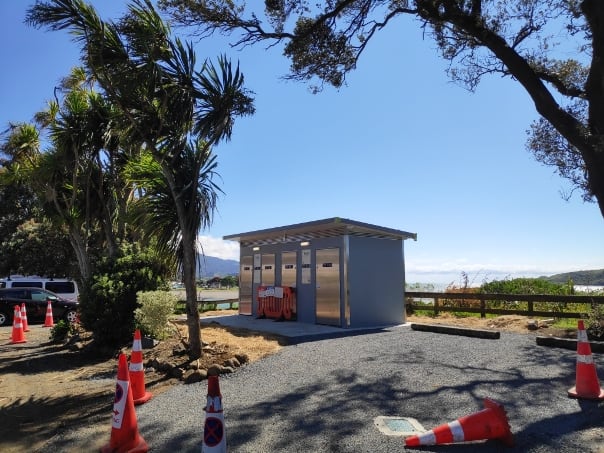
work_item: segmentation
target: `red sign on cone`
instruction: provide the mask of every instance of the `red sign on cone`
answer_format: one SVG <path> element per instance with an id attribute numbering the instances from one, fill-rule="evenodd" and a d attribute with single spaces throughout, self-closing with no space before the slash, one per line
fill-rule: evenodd
<path id="1" fill-rule="evenodd" d="M 206 416 L 204 426 L 202 449 L 202 453 L 226 453 L 226 438 L 221 395 L 220 392 L 218 376 L 208 376 L 208 387 L 207 402 L 205 410 Z"/>

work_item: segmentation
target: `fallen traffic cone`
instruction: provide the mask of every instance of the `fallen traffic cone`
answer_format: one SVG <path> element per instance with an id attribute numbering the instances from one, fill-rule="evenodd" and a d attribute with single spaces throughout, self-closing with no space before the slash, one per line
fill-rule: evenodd
<path id="1" fill-rule="evenodd" d="M 21 319 L 23 326 L 23 331 L 25 332 L 29 332 L 29 330 L 27 316 L 25 303 L 22 303 L 20 312 L 21 314 Z"/>
<path id="2" fill-rule="evenodd" d="M 425 433 L 409 437 L 405 439 L 405 446 L 413 447 L 427 445 L 447 444 L 459 442 L 464 442 L 489 439 L 498 439 L 509 446 L 513 446 L 514 441 L 507 418 L 505 411 L 503 406 L 490 399 L 486 398 L 483 401 L 485 409 L 470 415 L 462 417 L 452 422 L 437 427 Z"/>
<path id="3" fill-rule="evenodd" d="M 577 348 L 576 375 L 576 385 L 568 390 L 568 396 L 583 399 L 604 400 L 604 390 L 600 386 L 596 370 L 591 351 L 591 347 L 587 337 L 583 320 L 578 320 Z"/>
<path id="4" fill-rule="evenodd" d="M 146 392 L 142 352 L 141 335 L 140 330 L 136 328 L 135 333 L 129 367 L 129 376 L 132 387 L 133 401 L 135 405 L 142 404 L 148 401 L 152 396 L 151 392 Z"/>
<path id="5" fill-rule="evenodd" d="M 19 305 L 14 305 L 13 325 L 10 344 L 14 344 L 19 343 L 24 343 L 27 341 L 25 338 L 22 321 L 21 320 L 21 311 Z"/>
<path id="6" fill-rule="evenodd" d="M 112 430 L 109 444 L 101 448 L 101 453 L 145 453 L 149 450 L 148 446 L 138 431 L 136 415 L 134 407 L 128 373 L 127 359 L 125 354 L 120 354 L 118 362 L 117 382 L 112 415 Z"/>
<path id="7" fill-rule="evenodd" d="M 45 322 L 43 326 L 44 327 L 53 327 L 54 325 L 52 309 L 52 305 L 50 300 L 48 300 L 47 307 Z"/>
<path id="8" fill-rule="evenodd" d="M 208 377 L 208 386 L 207 403 L 205 408 L 206 416 L 204 425 L 203 440 L 201 451 L 203 453 L 226 453 L 226 436 L 224 424 L 222 401 L 220 392 L 218 376 L 213 375 Z"/>

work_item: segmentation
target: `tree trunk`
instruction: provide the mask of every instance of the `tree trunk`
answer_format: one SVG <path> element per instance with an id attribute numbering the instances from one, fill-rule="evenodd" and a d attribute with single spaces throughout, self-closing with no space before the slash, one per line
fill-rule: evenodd
<path id="1" fill-rule="evenodd" d="M 602 214 L 604 217 L 604 42 L 604 1 L 585 0 L 581 7 L 591 31 L 592 41 L 592 58 L 586 86 L 587 97 L 589 104 L 588 112 L 589 116 L 588 123 L 590 135 L 590 149 L 582 152 L 585 161 L 588 178 L 589 188 L 596 198 Z"/>
<path id="2" fill-rule="evenodd" d="M 201 331 L 200 326 L 196 287 L 196 258 L 195 237 L 188 237 L 191 235 L 182 231 L 183 257 L 183 277 L 186 294 L 186 302 L 187 322 L 189 338 L 189 358 L 193 360 L 201 357 L 202 353 Z"/>
<path id="3" fill-rule="evenodd" d="M 69 231 L 70 242 L 76 255 L 80 272 L 81 283 L 86 283 L 90 280 L 91 274 L 91 268 L 89 259 L 85 242 L 77 228 L 70 226 Z"/>

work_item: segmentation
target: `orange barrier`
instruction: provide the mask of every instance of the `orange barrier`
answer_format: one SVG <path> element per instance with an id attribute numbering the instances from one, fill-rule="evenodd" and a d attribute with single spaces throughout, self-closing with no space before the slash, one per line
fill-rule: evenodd
<path id="1" fill-rule="evenodd" d="M 296 315 L 296 301 L 294 288 L 290 287 L 283 287 L 283 301 L 284 299 L 283 308 L 283 315 L 286 320 L 292 320 Z"/>
<path id="2" fill-rule="evenodd" d="M 296 310 L 296 304 L 294 288 L 289 287 L 259 286 L 257 299 L 258 303 L 258 309 L 257 316 L 261 318 L 282 319 L 291 320 L 295 318 Z"/>

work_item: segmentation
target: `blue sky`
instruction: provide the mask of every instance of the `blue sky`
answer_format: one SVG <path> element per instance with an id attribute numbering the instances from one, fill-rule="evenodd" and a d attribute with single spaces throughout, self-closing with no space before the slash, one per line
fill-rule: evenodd
<path id="1" fill-rule="evenodd" d="M 407 282 L 459 283 L 462 270 L 476 284 L 497 278 L 544 275 L 577 270 L 604 268 L 604 220 L 595 204 L 584 204 L 577 194 L 568 203 L 559 195 L 570 187 L 551 170 L 538 164 L 525 149 L 526 131 L 537 116 L 532 103 L 517 83 L 496 76 L 485 78 L 474 95 L 451 83 L 430 39 L 424 39 L 417 24 L 402 21 L 375 36 L 359 63 L 358 69 L 348 76 L 348 86 L 338 90 L 329 88 L 313 96 L 306 85 L 282 80 L 290 65 L 278 50 L 258 46 L 235 52 L 221 39 L 198 42 L 196 48 L 199 61 L 226 52 L 234 61 L 239 60 L 248 88 L 255 92 L 256 115 L 237 120 L 232 140 L 216 147 L 223 191 L 212 227 L 203 233 L 202 242 L 207 255 L 238 259 L 238 243 L 221 241 L 222 236 L 338 216 L 419 234 L 417 241 L 405 241 Z M 7 65 L 0 73 L 0 125 L 3 130 L 8 122 L 27 121 L 53 96 L 53 87 L 78 62 L 79 50 L 66 33 L 37 30 L 23 24 L 25 10 L 33 1 L 0 1 L 2 59 Z M 104 20 L 117 17 L 124 4 L 95 1 Z M 182 28 L 173 31 L 184 36 Z"/>

